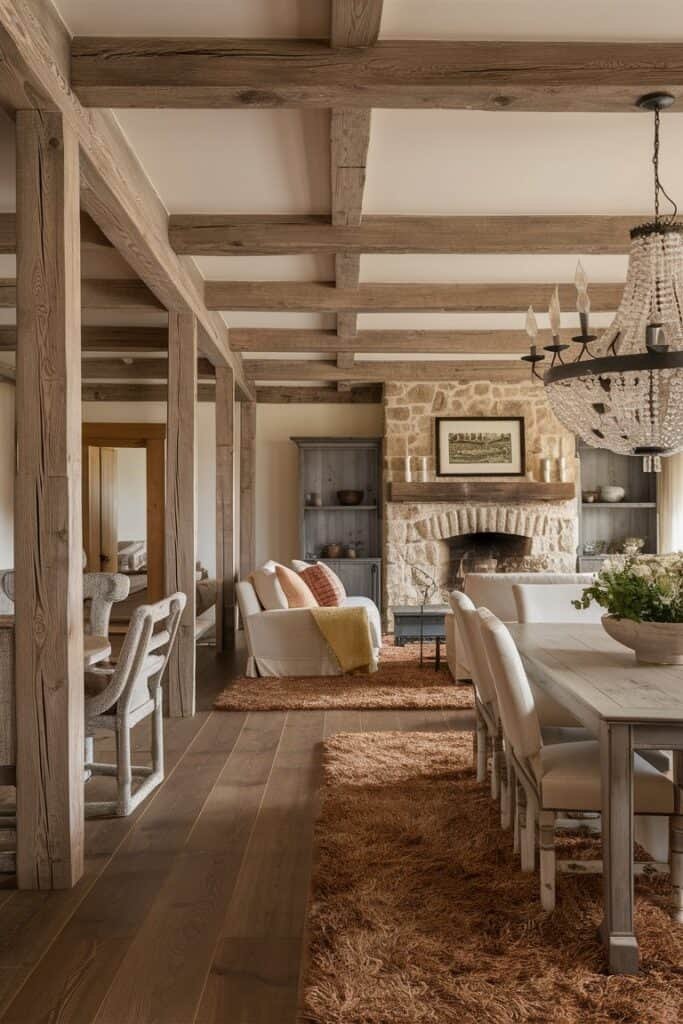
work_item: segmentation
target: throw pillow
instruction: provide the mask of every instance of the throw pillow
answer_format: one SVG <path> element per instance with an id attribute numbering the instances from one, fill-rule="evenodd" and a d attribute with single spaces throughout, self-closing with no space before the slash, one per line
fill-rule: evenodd
<path id="1" fill-rule="evenodd" d="M 298 574 L 306 582 L 320 606 L 327 607 L 337 607 L 342 605 L 347 596 L 344 585 L 338 575 L 325 563 L 318 562 L 314 565 L 308 566 Z"/>
<path id="2" fill-rule="evenodd" d="M 277 564 L 275 569 L 278 581 L 287 599 L 289 608 L 304 608 L 317 607 L 318 602 L 304 580 L 294 571 L 284 566 Z"/>
<path id="3" fill-rule="evenodd" d="M 274 562 L 269 562 L 252 573 L 249 578 L 256 592 L 259 602 L 265 610 L 285 609 L 289 607 L 288 601 L 276 573 L 276 566 Z"/>

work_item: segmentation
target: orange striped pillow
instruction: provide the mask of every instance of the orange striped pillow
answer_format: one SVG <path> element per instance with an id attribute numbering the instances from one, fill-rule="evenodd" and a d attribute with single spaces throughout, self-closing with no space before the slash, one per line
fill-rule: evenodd
<path id="1" fill-rule="evenodd" d="M 315 597 L 319 605 L 325 607 L 337 607 L 342 605 L 347 595 L 343 583 L 336 573 L 325 563 L 319 562 L 300 571 L 299 575 L 304 580 Z"/>

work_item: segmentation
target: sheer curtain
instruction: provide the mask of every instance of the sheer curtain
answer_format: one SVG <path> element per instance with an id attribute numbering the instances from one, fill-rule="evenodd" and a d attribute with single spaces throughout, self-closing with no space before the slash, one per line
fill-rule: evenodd
<path id="1" fill-rule="evenodd" d="M 663 552 L 683 551 L 683 454 L 679 454 L 662 459 L 662 469 L 659 482 L 659 549 Z"/>

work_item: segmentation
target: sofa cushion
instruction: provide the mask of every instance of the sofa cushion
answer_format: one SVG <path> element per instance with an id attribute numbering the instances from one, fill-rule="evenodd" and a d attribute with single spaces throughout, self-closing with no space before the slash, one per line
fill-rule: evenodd
<path id="1" fill-rule="evenodd" d="M 304 608 L 317 607 L 318 603 L 310 588 L 298 573 L 277 563 L 275 569 L 278 581 L 286 597 L 289 608 Z"/>
<path id="2" fill-rule="evenodd" d="M 266 611 L 289 608 L 288 600 L 276 574 L 276 563 L 267 561 L 261 568 L 254 571 L 248 578 L 252 584 L 261 605 Z"/>
<path id="3" fill-rule="evenodd" d="M 342 605 L 347 595 L 343 583 L 337 574 L 325 563 L 318 562 L 314 565 L 307 565 L 305 569 L 299 571 L 300 578 L 304 580 L 312 592 L 319 606 L 328 607 L 337 607 Z"/>

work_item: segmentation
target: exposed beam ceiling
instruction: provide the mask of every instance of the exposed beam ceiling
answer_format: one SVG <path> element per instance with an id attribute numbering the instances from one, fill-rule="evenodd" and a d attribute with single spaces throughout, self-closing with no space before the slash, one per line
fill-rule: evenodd
<path id="1" fill-rule="evenodd" d="M 230 332 L 231 346 L 237 352 L 270 352 L 293 353 L 297 352 L 334 353 L 340 350 L 361 353 L 442 353 L 446 354 L 473 353 L 520 353 L 528 351 L 528 339 L 524 331 L 488 330 L 477 331 L 383 330 L 360 331 L 354 336 L 340 339 L 334 331 L 325 331 L 267 328 L 233 328 Z M 568 341 L 577 333 L 577 329 L 565 329 L 561 332 L 563 340 Z"/>
<path id="2" fill-rule="evenodd" d="M 457 108 L 505 111 L 632 111 L 638 95 L 665 88 L 677 96 L 683 93 L 683 56 L 679 43 L 540 42 L 496 41 L 382 41 L 371 47 L 330 47 L 328 40 L 284 40 L 203 38 L 87 37 L 74 39 L 71 66 L 72 85 L 84 105 L 115 108 L 132 107 L 204 108 L 231 107 L 319 107 Z"/>
<path id="3" fill-rule="evenodd" d="M 351 387 L 343 391 L 338 391 L 334 386 L 318 387 L 301 387 L 283 386 L 261 387 L 256 388 L 256 401 L 260 403 L 297 404 L 303 403 L 314 404 L 324 403 L 343 404 L 369 404 L 382 403 L 382 386 L 378 384 L 365 386 Z"/>
<path id="4" fill-rule="evenodd" d="M 307 253 L 330 254 L 340 251 L 362 253 L 531 253 L 554 254 L 572 253 L 621 254 L 628 252 L 630 243 L 629 232 L 633 226 L 649 217 L 582 215 L 536 216 L 364 216 L 360 223 L 331 223 L 330 218 L 320 215 L 197 215 L 183 214 L 170 217 L 170 242 L 177 253 L 197 255 L 267 255 Z M 333 184 L 336 189 L 336 178 L 333 170 Z"/>
<path id="5" fill-rule="evenodd" d="M 205 291 L 207 308 L 218 310 L 273 310 L 299 312 L 445 311 L 460 312 L 521 312 L 532 304 L 539 310 L 547 308 L 554 286 L 550 284 L 528 283 L 463 284 L 365 283 L 354 289 L 337 288 L 330 282 L 287 282 L 275 281 L 261 282 L 207 281 Z M 623 291 L 623 284 L 591 284 L 591 309 L 598 311 L 612 311 L 617 308 Z M 559 288 L 560 301 L 564 309 L 575 309 L 576 293 L 574 285 L 562 284 Z"/>
<path id="6" fill-rule="evenodd" d="M 517 361 L 492 359 L 479 361 L 467 360 L 442 362 L 438 361 L 356 361 L 352 367 L 342 368 L 331 362 L 300 360 L 283 361 L 269 360 L 245 360 L 245 368 L 249 379 L 260 381 L 341 381 L 378 382 L 406 380 L 440 380 L 457 382 L 466 380 L 487 379 L 507 381 L 528 379 L 530 375 L 529 367 Z"/>
<path id="7" fill-rule="evenodd" d="M 210 314 L 203 302 L 203 281 L 194 263 L 180 260 L 168 243 L 168 214 L 110 111 L 85 111 L 69 85 L 71 39 L 50 4 L 18 4 L 13 0 L 0 0 L 0 49 L 3 57 L 0 73 L 0 105 L 11 114 L 20 109 L 57 108 L 78 138 L 80 154 L 81 206 L 116 247 L 128 264 L 167 309 L 192 312 L 199 320 L 202 351 L 216 363 L 232 365 L 241 387 L 247 387 L 239 358 L 229 351 L 227 330 L 221 317 Z"/>

